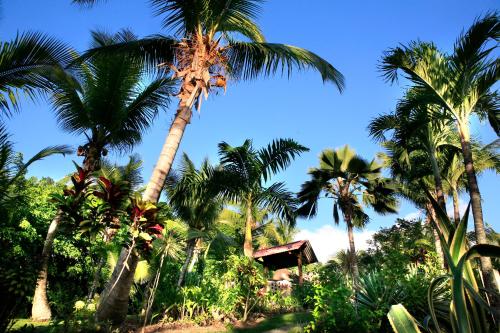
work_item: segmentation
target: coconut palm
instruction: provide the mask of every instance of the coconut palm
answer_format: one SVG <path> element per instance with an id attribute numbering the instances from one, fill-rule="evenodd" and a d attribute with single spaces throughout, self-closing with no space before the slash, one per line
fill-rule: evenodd
<path id="1" fill-rule="evenodd" d="M 461 144 L 462 152 L 467 178 L 476 235 L 479 244 L 487 244 L 484 226 L 481 199 L 471 147 L 470 122 L 471 115 L 475 113 L 481 117 L 487 117 L 496 132 L 500 134 L 500 114 L 498 106 L 498 96 L 493 87 L 499 76 L 499 65 L 498 58 L 489 58 L 496 46 L 490 47 L 487 42 L 497 41 L 500 35 L 500 25 L 498 13 L 490 13 L 475 21 L 469 29 L 460 35 L 455 44 L 453 53 L 449 55 L 443 54 L 432 43 L 413 42 L 406 46 L 397 47 L 388 51 L 383 58 L 381 68 L 387 80 L 393 82 L 397 80 L 399 70 L 425 95 L 427 100 L 441 106 L 449 117 L 455 121 Z M 480 257 L 482 272 L 485 277 L 486 287 L 493 290 L 497 289 L 492 269 L 491 260 L 487 257 Z"/>
<path id="2" fill-rule="evenodd" d="M 294 238 L 298 231 L 294 226 L 278 218 L 271 218 L 269 221 L 263 224 L 255 230 L 257 233 L 256 237 L 259 248 L 266 248 L 280 245 L 284 245 L 292 242 Z"/>
<path id="3" fill-rule="evenodd" d="M 15 39 L 7 42 L 0 42 L 0 114 L 4 114 L 14 110 L 18 110 L 19 105 L 18 92 L 22 92 L 31 97 L 50 88 L 50 73 L 54 68 L 65 66 L 71 60 L 70 53 L 70 49 L 64 44 L 55 39 L 40 33 L 27 32 L 17 35 Z"/>
<path id="4" fill-rule="evenodd" d="M 179 83 L 179 101 L 177 111 L 146 189 L 143 195 L 145 201 L 158 202 L 166 178 L 169 173 L 185 129 L 191 118 L 193 108 L 201 109 L 202 96 L 206 98 L 217 89 L 226 89 L 227 80 L 246 80 L 253 79 L 261 75 L 266 76 L 280 72 L 289 75 L 295 70 L 312 69 L 318 71 L 324 81 L 332 82 L 341 91 L 344 85 L 344 79 L 341 73 L 325 60 L 313 53 L 298 47 L 282 44 L 266 42 L 262 33 L 255 20 L 261 9 L 261 0 L 150 0 L 157 15 L 162 16 L 164 28 L 174 37 L 156 35 L 129 43 L 118 43 L 110 47 L 96 48 L 86 53 L 84 59 L 103 52 L 122 52 L 144 58 L 155 68 L 159 67 L 167 72 L 172 72 Z M 97 1 L 82 0 L 77 2 L 84 4 L 91 4 Z M 115 301 L 111 300 L 107 304 L 114 306 Z M 121 269 L 123 265 L 117 265 L 116 270 Z"/>
<path id="5" fill-rule="evenodd" d="M 169 204 L 177 217 L 187 224 L 188 230 L 186 257 L 180 273 L 177 285 L 181 287 L 184 283 L 186 275 L 189 269 L 197 259 L 204 237 L 208 232 L 212 230 L 223 207 L 223 201 L 217 197 L 217 190 L 215 189 L 214 176 L 215 168 L 205 159 L 198 170 L 186 154 L 183 154 L 179 171 L 179 173 L 171 173 L 167 179 L 165 186 Z"/>
<path id="6" fill-rule="evenodd" d="M 245 219 L 244 240 L 243 248 L 245 256 L 253 257 L 253 243 L 252 232 L 256 226 L 256 214 L 260 211 L 266 211 L 280 218 L 288 224 L 294 225 L 295 221 L 294 211 L 296 204 L 294 197 L 285 187 L 284 183 L 280 182 L 273 183 L 267 186 L 266 182 L 270 181 L 272 175 L 287 168 L 293 159 L 302 152 L 308 151 L 307 148 L 290 139 L 280 139 L 274 141 L 266 147 L 256 150 L 252 145 L 251 140 L 247 140 L 240 146 L 234 147 L 225 142 L 219 143 L 219 154 L 224 177 L 221 181 L 223 188 L 222 194 L 227 200 L 240 206 Z"/>
<path id="7" fill-rule="evenodd" d="M 152 176 L 144 194 L 145 200 L 158 201 L 163 184 L 170 169 L 186 126 L 190 122 L 193 106 L 199 109 L 203 95 L 206 99 L 210 93 L 218 88 L 226 88 L 227 79 L 242 80 L 252 79 L 260 75 L 270 75 L 280 71 L 289 75 L 293 70 L 311 68 L 320 72 L 323 80 L 333 82 L 341 91 L 344 83 L 342 74 L 326 61 L 315 54 L 304 49 L 284 44 L 267 43 L 261 31 L 254 21 L 260 11 L 260 0 L 192 0 L 188 1 L 174 0 L 151 0 L 156 14 L 163 17 L 164 27 L 176 37 L 169 37 L 158 35 L 129 43 L 118 43 L 112 47 L 98 48 L 88 51 L 84 58 L 102 52 L 112 52 L 121 51 L 145 57 L 150 64 L 173 72 L 173 77 L 179 80 L 180 88 L 178 109 Z M 239 41 L 234 38 L 244 36 L 249 41 Z M 89 4 L 95 1 L 82 1 Z"/>
<path id="8" fill-rule="evenodd" d="M 65 72 L 59 71 L 52 77 L 55 85 L 52 98 L 52 103 L 58 122 L 63 129 L 71 133 L 85 135 L 86 141 L 77 151 L 78 155 L 84 157 L 83 168 L 84 173 L 91 173 L 99 169 L 102 156 L 107 155 L 107 149 L 113 149 L 123 152 L 128 150 L 141 141 L 142 134 L 151 124 L 161 107 L 167 107 L 172 90 L 172 81 L 164 78 L 156 78 L 144 84 L 145 72 L 141 64 L 124 54 L 106 54 L 95 57 L 89 62 Z M 64 215 L 60 210 L 49 226 L 43 249 L 42 262 L 32 307 L 32 318 L 38 320 L 48 320 L 52 316 L 46 294 L 48 260 L 58 225 L 64 220 Z M 126 32 L 114 36 L 98 33 L 93 34 L 93 47 L 108 45 L 113 43 L 131 41 L 134 37 Z"/>
<path id="9" fill-rule="evenodd" d="M 308 217 L 315 216 L 317 212 L 318 202 L 322 193 L 327 198 L 333 199 L 333 216 L 335 224 L 339 224 L 339 209 L 342 213 L 348 230 L 348 234 L 352 268 L 351 268 L 354 285 L 359 279 L 353 231 L 354 228 L 363 228 L 369 221 L 369 216 L 364 212 L 363 205 L 370 207 L 380 214 L 395 213 L 397 202 L 395 196 L 395 188 L 388 179 L 381 175 L 382 166 L 373 159 L 370 163 L 357 155 L 348 145 L 336 150 L 326 149 L 320 155 L 320 164 L 318 168 L 313 168 L 309 170 L 310 179 L 303 184 L 297 198 L 301 204 L 297 211 L 300 216 Z"/>
<path id="10" fill-rule="evenodd" d="M 0 216 L 2 223 L 2 227 L 6 226 L 13 221 L 12 213 L 22 200 L 22 196 L 19 192 L 19 186 L 25 176 L 28 169 L 33 163 L 55 154 L 63 154 L 70 153 L 69 147 L 63 146 L 56 146 L 45 148 L 37 153 L 27 161 L 23 161 L 22 155 L 15 153 L 14 146 L 8 134 L 4 125 L 0 121 Z M 10 289 L 11 282 L 17 279 L 16 274 L 12 274 L 12 270 L 6 269 L 11 263 L 8 258 L 3 258 L 0 263 L 3 268 L 0 274 L 0 284 L 2 301 L 0 307 L 0 332 L 6 330 L 9 325 L 11 317 L 20 301 L 20 297 L 16 290 Z M 1 251 L 5 250 L 5 246 L 9 247 L 13 244 L 8 242 L 0 245 Z M 18 266 L 23 264 L 18 262 Z"/>

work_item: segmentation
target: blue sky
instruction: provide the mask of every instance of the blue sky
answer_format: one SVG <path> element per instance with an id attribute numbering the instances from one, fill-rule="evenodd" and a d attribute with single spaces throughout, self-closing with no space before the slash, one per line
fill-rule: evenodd
<path id="1" fill-rule="evenodd" d="M 261 78 L 248 82 L 230 82 L 226 95 L 212 96 L 203 104 L 200 115 L 195 115 L 185 134 L 180 150 L 198 162 L 207 155 L 214 163 L 217 159 L 217 143 L 224 140 L 236 146 L 251 137 L 258 148 L 278 137 L 291 137 L 310 148 L 310 152 L 297 159 L 290 168 L 275 179 L 286 181 L 291 190 L 296 191 L 307 178 L 307 168 L 317 165 L 317 156 L 322 149 L 339 147 L 347 143 L 365 158 L 372 158 L 380 148 L 367 137 L 366 127 L 370 119 L 380 113 L 391 111 L 402 92 L 402 86 L 391 86 L 383 81 L 376 67 L 384 50 L 415 39 L 434 41 L 442 50 L 450 50 L 460 31 L 470 25 L 477 16 L 491 10 L 499 9 L 499 3 L 492 0 L 461 1 L 333 1 L 329 0 L 307 1 L 290 0 L 265 2 L 259 22 L 268 41 L 290 44 L 306 48 L 324 57 L 346 76 L 346 90 L 341 96 L 333 85 L 322 85 L 319 74 L 312 72 L 294 73 L 290 79 L 283 77 Z M 154 17 L 146 0 L 111 0 L 88 10 L 70 5 L 70 0 L 41 1 L 37 0 L 0 1 L 0 40 L 5 41 L 14 37 L 18 31 L 34 30 L 44 32 L 63 40 L 79 50 L 84 50 L 89 44 L 91 30 L 100 28 L 112 33 L 122 28 L 130 28 L 139 36 L 162 32 L 160 19 Z M 39 102 L 35 104 L 24 102 L 22 112 L 6 122 L 18 149 L 28 157 L 45 146 L 57 144 L 70 144 L 76 146 L 84 139 L 60 131 L 47 103 Z M 175 104 L 161 115 L 135 151 L 144 159 L 144 179 L 148 179 L 162 145 L 175 109 Z M 499 230 L 500 209 L 498 205 L 499 188 L 498 175 L 486 173 L 479 178 L 486 221 Z M 74 156 L 51 158 L 32 167 L 30 173 L 37 176 L 50 176 L 57 179 L 72 171 L 72 159 L 79 160 Z M 311 232 L 321 232 L 321 226 L 332 224 L 331 202 L 321 202 L 319 214 L 315 219 L 299 221 L 298 226 Z M 474 133 L 485 142 L 490 142 L 496 138 L 489 126 L 474 122 Z M 377 216 L 373 214 L 368 230 L 390 225 L 396 216 Z M 416 211 L 409 203 L 402 203 L 399 215 L 403 217 Z M 120 160 L 126 157 L 111 156 Z"/>

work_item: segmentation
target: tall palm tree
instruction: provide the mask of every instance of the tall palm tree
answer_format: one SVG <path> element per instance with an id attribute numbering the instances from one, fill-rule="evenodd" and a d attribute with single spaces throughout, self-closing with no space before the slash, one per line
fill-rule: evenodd
<path id="1" fill-rule="evenodd" d="M 14 110 L 18 110 L 19 104 L 18 92 L 22 92 L 33 98 L 39 92 L 47 91 L 50 87 L 50 72 L 55 68 L 66 66 L 71 59 L 69 47 L 55 39 L 40 33 L 27 32 L 19 35 L 13 40 L 6 42 L 0 42 L 0 115 Z"/>
<path id="2" fill-rule="evenodd" d="M 186 127 L 190 122 L 193 108 L 200 109 L 202 97 L 208 98 L 209 94 L 217 89 L 226 89 L 227 80 L 249 80 L 261 75 L 267 76 L 279 72 L 290 75 L 293 70 L 313 69 L 319 72 L 324 82 L 332 82 L 341 92 L 344 86 L 344 76 L 325 60 L 314 53 L 298 47 L 282 44 L 266 42 L 264 36 L 255 21 L 261 10 L 261 0 L 148 0 L 153 6 L 157 15 L 162 16 L 164 28 L 174 37 L 156 35 L 129 43 L 118 43 L 110 47 L 96 48 L 87 52 L 83 59 L 104 52 L 122 52 L 144 58 L 155 68 L 159 67 L 166 72 L 172 72 L 179 83 L 179 101 L 177 111 L 146 189 L 143 195 L 144 200 L 154 202 L 158 201 L 167 176 L 170 170 Z M 76 0 L 82 4 L 92 4 L 98 0 Z M 126 263 L 121 263 L 114 268 L 120 271 Z M 105 303 L 114 306 L 115 300 L 110 300 Z M 135 266 L 128 263 L 129 268 Z M 114 285 L 115 281 L 109 282 Z"/>
<path id="3" fill-rule="evenodd" d="M 378 154 L 378 156 L 383 162 L 384 167 L 389 168 L 393 181 L 398 183 L 397 196 L 414 204 L 417 208 L 426 212 L 426 220 L 433 232 L 435 249 L 442 268 L 445 264 L 445 259 L 438 231 L 434 229 L 430 219 L 436 220 L 437 216 L 434 208 L 427 195 L 427 192 L 431 193 L 436 200 L 438 196 L 438 192 L 433 173 L 429 170 L 433 168 L 428 162 L 429 156 L 421 151 L 415 151 L 407 156 L 403 151 L 407 148 L 400 146 L 396 141 L 388 140 L 381 143 L 387 152 Z"/>
<path id="4" fill-rule="evenodd" d="M 78 148 L 78 155 L 84 157 L 83 170 L 87 173 L 91 173 L 99 169 L 102 156 L 106 156 L 108 148 L 123 151 L 129 150 L 141 140 L 142 133 L 150 126 L 160 108 L 168 105 L 172 91 L 172 81 L 164 78 L 156 78 L 144 85 L 145 72 L 141 64 L 124 54 L 107 54 L 94 57 L 89 63 L 72 68 L 68 72 L 58 71 L 53 75 L 54 89 L 52 99 L 53 108 L 60 126 L 69 133 L 85 134 L 86 142 Z M 32 318 L 38 320 L 48 320 L 52 316 L 46 294 L 48 262 L 58 225 L 64 220 L 64 214 L 59 210 L 49 227 L 42 253 L 42 264 L 33 301 Z M 100 33 L 93 33 L 93 47 L 102 46 L 118 42 L 132 41 L 134 37 L 127 33 L 110 36 Z"/>
<path id="5" fill-rule="evenodd" d="M 214 89 L 226 88 L 227 79 L 242 80 L 254 79 L 259 75 L 270 75 L 280 71 L 289 75 L 293 70 L 311 68 L 320 72 L 323 80 L 333 82 L 341 92 L 345 83 L 342 74 L 326 61 L 312 52 L 293 46 L 283 44 L 267 43 L 255 20 L 261 9 L 261 0 L 150 0 L 157 15 L 162 16 L 164 26 L 174 37 L 157 35 L 129 43 L 118 43 L 110 47 L 96 48 L 87 52 L 84 59 L 99 53 L 120 51 L 143 57 L 153 66 L 159 66 L 168 71 L 173 72 L 173 77 L 179 80 L 180 88 L 178 109 L 163 147 L 160 156 L 144 194 L 144 199 L 155 202 L 159 198 L 161 190 L 172 164 L 186 126 L 190 121 L 193 107 L 199 109 L 203 95 L 206 99 Z M 243 36 L 247 41 L 236 41 L 237 36 Z M 89 4 L 97 1 L 76 1 Z"/>
<path id="6" fill-rule="evenodd" d="M 272 175 L 287 168 L 296 155 L 309 150 L 291 139 L 280 139 L 274 141 L 266 147 L 256 150 L 252 145 L 251 140 L 246 140 L 241 146 L 233 147 L 225 142 L 219 143 L 219 154 L 224 177 L 220 182 L 223 186 L 222 195 L 230 202 L 240 205 L 243 209 L 243 214 L 245 218 L 244 241 L 243 248 L 245 256 L 253 257 L 253 243 L 252 232 L 256 226 L 256 216 L 257 212 L 264 210 L 280 218 L 288 224 L 294 225 L 295 221 L 294 211 L 296 204 L 294 197 L 285 187 L 284 183 L 280 182 L 272 183 L 268 187 L 265 183 L 270 181 Z"/>
<path id="7" fill-rule="evenodd" d="M 38 161 L 55 154 L 65 154 L 71 152 L 68 146 L 56 146 L 45 148 L 37 153 L 27 161 L 23 161 L 22 155 L 15 153 L 14 146 L 4 125 L 0 122 L 0 216 L 2 227 L 6 226 L 13 221 L 12 213 L 23 199 L 19 191 L 19 184 L 23 180 L 30 165 Z M 8 277 L 9 271 L 4 269 L 9 265 L 13 263 L 8 262 L 10 258 L 3 258 L 0 263 L 3 268 L 0 274 L 0 288 L 3 290 L 0 293 L 2 300 L 0 307 L 0 332 L 6 330 L 19 304 L 20 299 L 19 295 L 10 288 L 6 281 L 15 281 L 15 276 Z M 9 247 L 13 245 L 8 242 L 0 244 L 0 251 L 5 251 L 5 246 Z M 18 262 L 18 266 L 23 264 Z"/>
<path id="8" fill-rule="evenodd" d="M 413 42 L 406 46 L 399 47 L 389 50 L 383 58 L 381 67 L 388 81 L 394 82 L 398 79 L 398 69 L 425 95 L 428 100 L 442 107 L 446 111 L 446 115 L 455 120 L 461 144 L 462 152 L 467 178 L 476 235 L 479 244 L 487 244 L 484 226 L 480 191 L 478 184 L 471 147 L 470 122 L 471 114 L 475 113 L 482 117 L 487 117 L 496 132 L 500 134 L 500 112 L 498 106 L 498 96 L 493 87 L 498 80 L 500 67 L 497 57 L 489 58 L 496 46 L 489 47 L 488 41 L 498 41 L 500 34 L 500 25 L 498 13 L 490 13 L 475 21 L 469 29 L 460 35 L 455 44 L 453 53 L 449 55 L 443 54 L 431 43 Z M 480 257 L 486 287 L 493 290 L 498 290 L 496 284 L 492 269 L 490 257 Z M 500 303 L 497 299 L 496 304 Z"/>
<path id="9" fill-rule="evenodd" d="M 183 154 L 179 171 L 179 173 L 171 173 L 167 179 L 165 186 L 169 204 L 177 217 L 187 224 L 188 230 L 186 257 L 180 273 L 177 285 L 181 287 L 184 283 L 188 269 L 195 260 L 203 239 L 207 232 L 211 231 L 223 207 L 223 201 L 217 197 L 217 193 L 214 182 L 214 167 L 210 165 L 209 161 L 205 159 L 198 170 L 186 154 Z"/>
<path id="10" fill-rule="evenodd" d="M 353 231 L 354 227 L 363 228 L 369 221 L 369 216 L 364 212 L 363 205 L 372 207 L 378 214 L 395 213 L 397 204 L 394 187 L 389 180 L 381 175 L 382 166 L 373 159 L 370 163 L 358 155 L 347 145 L 336 150 L 326 149 L 319 155 L 320 164 L 318 168 L 313 168 L 309 170 L 310 179 L 303 184 L 297 198 L 301 204 L 297 212 L 299 216 L 310 217 L 316 215 L 318 203 L 321 194 L 334 200 L 333 215 L 335 224 L 339 224 L 339 209 L 342 213 L 348 230 L 348 234 L 352 268 L 352 276 L 355 285 L 359 279 Z"/>
<path id="11" fill-rule="evenodd" d="M 448 194 L 452 197 L 453 207 L 453 213 L 454 221 L 458 224 L 460 220 L 459 203 L 459 193 L 463 190 L 467 190 L 467 183 L 464 165 L 461 159 L 460 152 L 452 152 L 451 156 L 448 156 L 448 161 L 445 166 L 444 170 L 443 180 L 446 186 Z M 473 142 L 472 147 L 474 162 L 474 166 L 476 173 L 480 173 L 486 170 L 493 170 L 500 173 L 500 162 L 498 154 L 495 151 L 495 145 L 490 145 L 482 146 L 476 142 Z"/>
<path id="12" fill-rule="evenodd" d="M 418 154 L 423 154 L 430 163 L 430 169 L 434 178 L 435 190 L 438 202 L 445 213 L 446 211 L 445 194 L 443 190 L 442 171 L 442 164 L 438 155 L 444 150 L 459 150 L 459 141 L 454 134 L 455 130 L 452 122 L 448 119 L 439 114 L 439 108 L 432 104 L 426 104 L 419 100 L 418 91 L 410 89 L 403 98 L 399 101 L 395 111 L 391 113 L 378 116 L 371 121 L 368 127 L 371 136 L 376 140 L 380 142 L 391 140 L 395 146 L 400 148 L 392 152 L 399 155 L 394 157 L 408 164 L 413 155 Z M 386 136 L 390 132 L 392 137 L 388 138 Z"/>

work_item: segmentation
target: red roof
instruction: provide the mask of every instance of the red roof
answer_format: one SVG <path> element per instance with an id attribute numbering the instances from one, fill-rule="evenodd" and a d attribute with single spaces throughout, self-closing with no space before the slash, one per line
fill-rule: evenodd
<path id="1" fill-rule="evenodd" d="M 309 241 L 303 240 L 302 240 L 290 243 L 284 245 L 276 246 L 270 248 L 262 249 L 259 250 L 254 252 L 253 257 L 256 258 L 267 256 L 274 254 L 290 251 L 299 249 L 304 243 Z"/>
<path id="2" fill-rule="evenodd" d="M 301 240 L 283 245 L 259 250 L 255 252 L 253 256 L 256 260 L 258 262 L 272 269 L 277 269 L 297 266 L 298 262 L 298 256 L 302 255 L 302 264 L 308 264 L 317 262 L 316 256 L 308 240 Z"/>

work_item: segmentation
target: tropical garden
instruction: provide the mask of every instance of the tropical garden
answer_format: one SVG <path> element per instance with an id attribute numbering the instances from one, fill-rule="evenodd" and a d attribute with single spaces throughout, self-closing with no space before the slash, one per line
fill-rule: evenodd
<path id="1" fill-rule="evenodd" d="M 91 42 L 84 51 L 45 33 L 21 30 L 13 39 L 0 40 L 0 217 L 0 332 L 497 332 L 500 328 L 500 238 L 494 222 L 485 218 L 485 202 L 496 197 L 481 197 L 480 176 L 500 173 L 500 99 L 498 94 L 500 15 L 496 10 L 483 13 L 465 26 L 458 26 L 450 48 L 418 38 L 386 45 L 377 63 L 378 79 L 400 92 L 389 111 L 376 110 L 369 119 L 361 119 L 367 131 L 359 134 L 378 146 L 376 154 L 359 154 L 363 149 L 344 141 L 335 148 L 326 140 L 321 151 L 313 151 L 292 133 L 263 142 L 243 124 L 224 124 L 249 134 L 243 142 L 221 141 L 210 143 L 217 152 L 215 158 L 194 159 L 194 151 L 183 151 L 181 143 L 189 136 L 204 140 L 188 130 L 197 113 L 203 126 L 202 104 L 221 104 L 235 83 L 249 81 L 253 85 L 282 76 L 291 81 L 300 79 L 299 71 L 316 74 L 316 89 L 323 89 L 336 97 L 349 89 L 343 73 L 321 55 L 297 46 L 267 41 L 257 20 L 266 6 L 259 0 L 144 0 L 152 18 L 160 18 L 163 30 L 143 37 L 134 33 L 133 26 L 118 31 L 96 30 L 89 32 Z M 321 262 L 289 268 L 291 291 L 270 290 L 267 286 L 274 274 L 253 257 L 256 251 L 300 241 L 301 227 L 318 217 L 321 209 L 329 211 L 325 223 L 346 231 L 344 248 Z M 42 116 L 56 123 L 63 138 L 72 136 L 74 141 L 49 146 L 27 157 L 18 149 L 9 124 L 33 103 L 46 105 L 52 112 Z M 143 159 L 143 142 L 164 111 L 172 115 L 163 129 L 163 142 L 156 142 L 154 162 Z M 32 167 L 62 156 L 74 164 L 59 178 L 31 174 Z M 294 190 L 285 174 L 310 152 L 317 156 L 302 173 L 304 181 Z M 382 215 L 392 221 L 371 234 L 366 247 L 355 235 Z M 114 1 L 68 0 L 72 9 L 89 12 Z M 495 141 L 483 142 L 476 123 L 495 133 Z M 401 205 L 410 205 L 422 213 L 412 218 L 399 214 Z M 274 113 L 283 112 L 270 106 L 265 111 L 271 121 Z"/>

